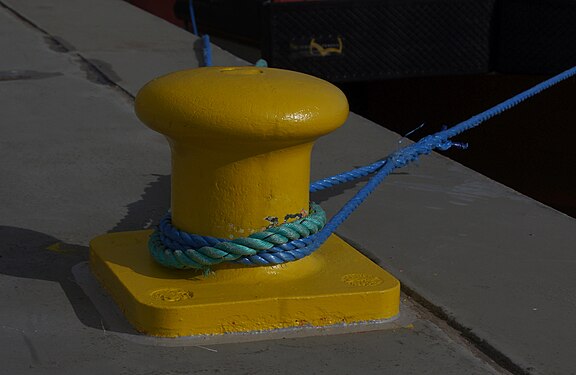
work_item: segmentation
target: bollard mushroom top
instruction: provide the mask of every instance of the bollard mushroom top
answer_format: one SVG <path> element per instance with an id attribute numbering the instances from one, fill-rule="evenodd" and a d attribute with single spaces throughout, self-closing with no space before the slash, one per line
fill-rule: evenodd
<path id="1" fill-rule="evenodd" d="M 297 72 L 270 68 L 248 67 L 208 67 L 176 72 L 155 79 L 144 86 L 137 95 L 135 105 L 137 115 L 146 125 L 172 139 L 193 138 L 212 140 L 257 141 L 273 141 L 295 143 L 310 141 L 333 131 L 344 123 L 348 115 L 348 104 L 345 95 L 335 86 L 321 79 Z"/>

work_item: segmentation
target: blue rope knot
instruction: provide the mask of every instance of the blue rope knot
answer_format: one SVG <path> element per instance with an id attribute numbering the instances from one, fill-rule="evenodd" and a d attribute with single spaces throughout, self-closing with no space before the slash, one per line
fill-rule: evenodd
<path id="1" fill-rule="evenodd" d="M 440 148 L 443 150 L 447 149 L 451 147 L 451 142 L 439 134 L 432 135 L 429 135 L 421 139 L 417 142 L 392 154 L 390 158 L 396 167 L 403 167 L 412 162 L 418 159 L 419 156 L 425 154 L 429 154 L 436 148 Z"/>
<path id="2" fill-rule="evenodd" d="M 438 133 L 426 136 L 421 139 L 417 142 L 398 151 L 392 154 L 388 159 L 397 167 L 403 167 L 418 159 L 420 155 L 429 155 L 433 150 L 437 149 L 445 151 L 453 147 L 456 147 L 464 149 L 468 147 L 468 145 L 464 143 L 454 142 L 450 140 L 446 132 L 443 131 Z"/>

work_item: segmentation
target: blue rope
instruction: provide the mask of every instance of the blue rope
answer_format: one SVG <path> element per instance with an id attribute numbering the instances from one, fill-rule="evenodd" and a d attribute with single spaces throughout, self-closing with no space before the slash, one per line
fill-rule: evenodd
<path id="1" fill-rule="evenodd" d="M 545 81 L 540 83 L 529 89 L 487 110 L 440 133 L 442 137 L 451 138 L 467 130 L 471 129 L 511 108 L 553 86 L 567 79 L 576 75 L 576 67 L 571 68 Z"/>
<path id="2" fill-rule="evenodd" d="M 195 35 L 199 36 L 198 30 L 197 27 L 195 13 L 193 4 L 193 0 L 189 0 L 188 5 L 189 9 L 189 13 L 191 21 L 192 31 Z"/>
<path id="3" fill-rule="evenodd" d="M 533 96 L 567 79 L 576 75 L 576 67 L 573 67 L 477 115 L 450 128 L 425 137 L 416 142 L 393 153 L 383 160 L 330 177 L 313 182 L 310 187 L 311 192 L 319 191 L 341 183 L 353 181 L 369 175 L 373 175 L 365 185 L 316 233 L 303 238 L 295 238 L 285 242 L 280 245 L 258 251 L 254 254 L 247 254 L 232 261 L 247 265 L 259 265 L 278 264 L 299 259 L 310 254 L 321 246 L 337 228 L 341 225 L 393 170 L 403 167 L 418 159 L 420 155 L 430 154 L 435 149 L 446 150 L 454 146 L 464 147 L 460 144 L 452 141 L 451 138 L 467 130 L 471 129 L 513 107 Z M 152 256 L 160 263 L 170 268 L 201 268 L 206 269 L 211 264 L 209 259 L 202 259 L 194 264 L 185 264 L 185 260 L 181 255 L 187 248 L 188 244 L 177 243 L 165 248 L 158 239 L 162 236 L 163 231 L 162 224 L 158 231 L 153 234 L 149 243 Z M 213 238 L 194 235 L 188 236 L 199 237 L 201 243 L 214 241 Z"/>
<path id="4" fill-rule="evenodd" d="M 381 169 L 384 165 L 388 159 L 383 159 L 369 165 L 358 168 L 329 177 L 321 179 L 311 183 L 310 188 L 310 192 L 316 192 L 344 183 L 354 181 L 372 174 L 376 172 Z"/>
<path id="5" fill-rule="evenodd" d="M 208 67 L 212 66 L 212 53 L 209 35 L 205 33 L 202 38 L 203 66 Z M 193 4 L 193 0 L 189 0 L 188 5 L 193 35 L 200 36 L 197 26 L 194 8 Z"/>
<path id="6" fill-rule="evenodd" d="M 203 54 L 204 66 L 208 67 L 212 66 L 212 53 L 211 48 L 210 39 L 208 34 L 204 34 L 202 37 L 203 47 Z"/>

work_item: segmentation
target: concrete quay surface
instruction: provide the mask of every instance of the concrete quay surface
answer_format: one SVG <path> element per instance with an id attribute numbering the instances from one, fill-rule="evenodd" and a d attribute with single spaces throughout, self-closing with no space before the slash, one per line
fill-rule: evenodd
<path id="1" fill-rule="evenodd" d="M 239 342 L 148 339 L 132 331 L 102 294 L 93 287 L 85 266 L 88 241 L 101 233 L 150 228 L 169 207 L 170 155 L 165 139 L 140 124 L 133 112 L 133 97 L 142 85 L 153 78 L 169 72 L 198 66 L 197 38 L 120 0 L 0 0 L 0 106 L 2 114 L 0 132 L 0 203 L 0 316 L 1 374 L 104 374 L 191 374 L 195 373 L 268 374 L 576 374 L 576 245 L 576 220 L 515 192 L 439 155 L 434 154 L 390 176 L 337 232 L 403 283 L 404 295 L 400 320 L 386 327 L 334 334 L 290 333 L 249 338 Z M 313 158 L 313 180 L 377 160 L 398 148 L 400 136 L 353 114 L 343 128 L 317 142 Z M 360 185 L 348 184 L 311 197 L 333 215 Z M 215 65 L 242 65 L 247 63 L 214 46 Z"/>

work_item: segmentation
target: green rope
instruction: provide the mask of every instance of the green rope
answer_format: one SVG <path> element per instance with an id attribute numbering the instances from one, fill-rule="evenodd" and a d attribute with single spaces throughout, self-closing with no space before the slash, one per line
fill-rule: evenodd
<path id="1" fill-rule="evenodd" d="M 320 231 L 326 223 L 326 215 L 323 209 L 315 203 L 310 203 L 310 214 L 303 218 L 258 232 L 252 234 L 247 237 L 238 238 L 230 240 L 222 240 L 207 246 L 197 246 L 197 241 L 185 233 L 172 226 L 169 216 L 165 218 L 161 224 L 161 229 L 154 232 L 149 239 L 148 246 L 151 254 L 158 262 L 171 268 L 186 269 L 201 269 L 206 271 L 212 266 L 224 262 L 234 261 L 240 258 L 255 257 L 254 263 L 260 257 L 271 259 L 275 257 L 289 257 L 293 246 L 287 243 L 306 238 Z"/>

